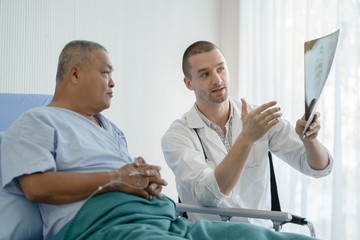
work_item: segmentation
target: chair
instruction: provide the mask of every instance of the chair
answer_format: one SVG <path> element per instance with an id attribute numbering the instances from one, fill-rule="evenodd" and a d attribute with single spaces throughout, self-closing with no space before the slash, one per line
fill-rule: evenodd
<path id="1" fill-rule="evenodd" d="M 195 205 L 183 204 L 179 197 L 176 209 L 178 215 L 187 218 L 187 212 L 192 212 L 196 213 L 209 214 L 219 215 L 223 221 L 229 221 L 233 217 L 241 217 L 252 218 L 267 219 L 272 221 L 276 231 L 280 231 L 284 224 L 289 223 L 300 225 L 308 227 L 310 235 L 314 238 L 316 236 L 315 229 L 313 225 L 310 221 L 303 217 L 298 216 L 290 213 L 281 211 L 280 203 L 278 195 L 276 180 L 274 170 L 271 152 L 268 152 L 268 156 L 270 168 L 271 201 L 271 211 L 251 209 L 230 208 L 208 207 L 204 207 Z"/>
<path id="2" fill-rule="evenodd" d="M 2 113 L 6 112 L 6 117 L 2 117 L 0 121 L 0 131 L 5 131 L 17 117 L 27 110 L 34 107 L 46 105 L 51 102 L 53 95 L 37 94 L 27 94 L 5 93 L 0 93 L 0 109 Z"/>
<path id="3" fill-rule="evenodd" d="M 42 239 L 42 225 L 43 225 L 38 205 L 30 202 L 22 195 L 13 192 L 9 192 L 2 188 L 1 173 L 1 164 L 0 166 L 0 222 L 2 225 L 0 232 L 0 239 Z M 34 107 L 46 105 L 51 102 L 52 96 L 50 95 L 34 94 L 22 94 L 0 93 L 0 109 L 1 113 L 0 124 L 0 143 L 1 145 L 2 134 L 12 123 L 20 115 L 27 110 Z"/>
<path id="4" fill-rule="evenodd" d="M 179 203 L 177 205 L 177 209 L 178 215 L 187 218 L 187 212 L 193 212 L 198 213 L 219 215 L 223 221 L 229 221 L 233 216 L 241 217 L 267 219 L 271 220 L 273 223 L 275 231 L 280 231 L 283 225 L 287 223 L 291 223 L 304 226 L 304 225 L 308 226 L 309 230 L 311 236 L 315 237 L 315 229 L 312 223 L 305 218 L 294 215 L 286 212 L 282 212 L 278 195 L 277 186 L 271 152 L 269 150 L 268 155 L 270 170 L 271 201 L 271 211 L 267 211 L 251 209 L 228 208 L 208 207 L 204 207 L 192 205 L 185 204 L 181 203 L 181 199 L 178 198 Z"/>
<path id="5" fill-rule="evenodd" d="M 310 235 L 315 237 L 315 231 L 313 225 L 307 219 L 285 212 L 281 212 L 279 202 L 276 196 L 277 194 L 275 176 L 271 174 L 272 190 L 275 186 L 276 194 L 272 196 L 272 209 L 277 211 L 269 211 L 249 209 L 225 208 L 209 207 L 205 207 L 186 204 L 181 203 L 177 203 L 176 208 L 177 214 L 184 212 L 190 212 L 220 215 L 223 221 L 229 221 L 231 217 L 235 216 L 238 217 L 255 218 L 268 219 L 273 221 L 275 230 L 279 231 L 284 223 L 291 223 L 303 225 L 307 225 L 309 227 Z M 2 117 L 0 121 L 0 132 L 5 131 L 17 117 L 27 110 L 34 107 L 47 105 L 52 99 L 52 95 L 38 94 L 27 94 L 5 93 L 0 93 L 0 110 L 7 113 L 6 118 Z M 271 154 L 269 154 L 270 167 L 272 168 L 272 161 Z"/>

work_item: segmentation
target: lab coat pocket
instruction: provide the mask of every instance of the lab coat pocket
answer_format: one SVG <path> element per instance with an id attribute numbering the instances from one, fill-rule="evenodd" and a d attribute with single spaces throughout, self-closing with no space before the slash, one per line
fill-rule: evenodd
<path id="1" fill-rule="evenodd" d="M 253 147 L 247 162 L 246 164 L 246 168 L 255 168 L 260 166 L 264 164 L 264 162 L 267 158 L 268 146 L 268 141 L 265 139 L 260 139 L 254 143 Z"/>

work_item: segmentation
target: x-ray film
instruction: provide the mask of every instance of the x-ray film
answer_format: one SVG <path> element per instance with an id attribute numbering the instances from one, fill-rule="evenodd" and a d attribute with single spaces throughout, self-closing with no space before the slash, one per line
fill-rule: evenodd
<path id="1" fill-rule="evenodd" d="M 309 126 L 313 120 L 317 104 L 329 74 L 331 68 L 335 53 L 337 45 L 340 30 L 337 30 L 336 32 L 320 38 L 309 41 L 304 43 L 304 54 L 305 76 L 305 120 L 308 121 L 305 127 L 303 133 L 303 137 L 306 132 Z"/>

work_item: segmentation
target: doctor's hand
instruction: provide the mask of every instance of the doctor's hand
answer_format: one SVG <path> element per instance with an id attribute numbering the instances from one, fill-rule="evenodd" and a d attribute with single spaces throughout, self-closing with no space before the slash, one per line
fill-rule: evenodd
<path id="1" fill-rule="evenodd" d="M 259 139 L 267 133 L 269 129 L 278 123 L 279 119 L 282 115 L 280 111 L 280 107 L 273 107 L 278 102 L 272 101 L 264 104 L 249 113 L 247 108 L 247 104 L 245 100 L 241 98 L 242 104 L 242 111 L 241 116 L 243 127 L 241 135 L 248 138 L 254 142 Z"/>
<path id="2" fill-rule="evenodd" d="M 303 138 L 303 131 L 307 123 L 307 122 L 305 119 L 305 115 L 300 119 L 296 122 L 295 132 L 298 134 L 300 138 L 304 143 L 307 142 L 311 142 L 315 140 L 318 135 L 320 128 L 321 128 L 319 119 L 320 115 L 319 111 L 318 113 L 317 111 L 314 116 L 313 120 L 305 134 L 305 138 Z"/>

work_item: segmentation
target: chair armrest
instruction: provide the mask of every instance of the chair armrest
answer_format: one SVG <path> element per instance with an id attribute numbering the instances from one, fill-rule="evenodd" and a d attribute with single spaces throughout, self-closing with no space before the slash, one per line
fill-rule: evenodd
<path id="1" fill-rule="evenodd" d="M 180 203 L 176 203 L 176 213 L 186 212 L 190 212 L 206 214 L 212 214 L 216 215 L 232 217 L 234 216 L 239 217 L 256 218 L 267 219 L 278 222 L 288 222 L 292 220 L 292 215 L 286 212 L 270 211 L 250 209 L 236 208 L 229 208 L 209 207 L 205 207 L 196 205 L 192 205 Z"/>
<path id="2" fill-rule="evenodd" d="M 267 219 L 272 221 L 274 225 L 274 230 L 278 231 L 284 223 L 292 223 L 300 225 L 307 225 L 309 229 L 311 236 L 315 237 L 315 230 L 312 224 L 304 218 L 286 212 L 274 211 L 258 210 L 254 209 L 234 208 L 205 207 L 203 206 L 193 205 L 181 203 L 176 203 L 176 214 L 178 215 L 183 212 L 192 212 L 197 213 L 219 215 L 223 219 L 229 220 L 233 216 L 239 217 L 252 218 Z"/>

